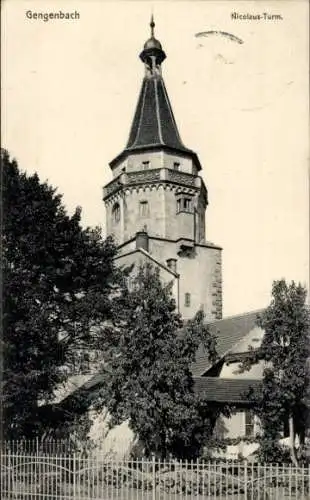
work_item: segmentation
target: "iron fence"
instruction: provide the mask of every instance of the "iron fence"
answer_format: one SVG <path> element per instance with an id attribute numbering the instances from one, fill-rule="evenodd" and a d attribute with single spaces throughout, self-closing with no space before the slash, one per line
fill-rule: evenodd
<path id="1" fill-rule="evenodd" d="M 93 445 L 91 441 L 80 441 L 72 438 L 68 439 L 58 439 L 58 440 L 46 438 L 42 439 L 37 438 L 35 439 L 29 439 L 4 441 L 0 445 L 3 453 L 20 454 L 29 455 L 27 454 L 46 455 L 72 455 L 74 452 L 76 455 L 89 456 L 93 451 Z M 123 459 L 128 458 L 133 443 L 128 439 L 127 440 L 108 438 L 104 438 L 100 443 L 100 448 L 99 453 L 102 455 L 107 455 Z"/>
<path id="2" fill-rule="evenodd" d="M 26 500 L 145 500 L 201 500 L 206 499 L 229 500 L 288 500 L 297 499 L 302 500 L 309 499 L 310 467 L 296 467 L 288 465 L 264 465 L 228 462 L 220 463 L 193 461 L 127 460 L 109 460 L 104 456 L 92 456 L 85 458 L 75 454 L 44 455 L 0 452 L 1 474 L 0 494 L 3 500 L 15 499 Z"/>

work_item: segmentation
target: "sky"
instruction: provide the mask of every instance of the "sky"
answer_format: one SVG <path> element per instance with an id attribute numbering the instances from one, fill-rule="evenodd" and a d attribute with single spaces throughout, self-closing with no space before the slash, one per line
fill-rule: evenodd
<path id="1" fill-rule="evenodd" d="M 197 152 L 203 167 L 202 176 L 210 193 L 205 227 L 207 239 L 223 247 L 223 299 L 225 316 L 258 309 L 269 304 L 272 281 L 283 278 L 302 282 L 309 288 L 309 33 L 307 0 L 245 1 L 172 1 L 149 2 L 73 0 L 49 1 L 5 0 L 2 5 L 2 130 L 1 143 L 28 173 L 37 172 L 42 181 L 46 180 L 63 194 L 63 201 L 70 214 L 77 205 L 82 207 L 83 225 L 106 227 L 102 188 L 112 177 L 108 163 L 125 147 L 145 68 L 138 56 L 149 33 L 149 21 L 152 10 L 156 21 L 155 33 L 167 55 L 163 65 L 163 75 L 183 143 Z M 28 19 L 35 13 L 60 12 L 79 12 L 79 19 L 69 20 L 52 19 L 46 22 L 41 19 Z M 232 12 L 240 14 L 273 14 L 283 18 L 254 20 L 232 19 Z M 206 31 L 227 32 L 243 41 L 218 34 L 195 36 Z"/>

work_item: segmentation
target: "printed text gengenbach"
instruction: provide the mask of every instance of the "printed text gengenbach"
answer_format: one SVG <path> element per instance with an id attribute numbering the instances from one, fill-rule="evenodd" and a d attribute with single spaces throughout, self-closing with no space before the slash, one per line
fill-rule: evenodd
<path id="1" fill-rule="evenodd" d="M 52 20 L 73 20 L 80 19 L 80 14 L 78 11 L 66 12 L 59 10 L 61 11 L 53 12 L 38 12 L 30 10 L 26 10 L 26 15 L 27 19 L 34 20 L 42 20 L 45 22 Z"/>

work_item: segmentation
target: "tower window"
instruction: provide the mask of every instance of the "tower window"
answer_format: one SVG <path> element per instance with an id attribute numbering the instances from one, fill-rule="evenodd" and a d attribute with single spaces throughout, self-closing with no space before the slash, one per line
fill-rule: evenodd
<path id="1" fill-rule="evenodd" d="M 173 165 L 174 170 L 179 170 L 180 168 L 180 163 L 178 162 L 174 162 Z"/>
<path id="2" fill-rule="evenodd" d="M 114 223 L 118 223 L 120 220 L 120 207 L 119 203 L 115 203 L 112 209 L 112 219 Z"/>
<path id="3" fill-rule="evenodd" d="M 185 293 L 185 305 L 186 307 L 190 307 L 191 303 L 191 294 L 189 293 Z"/>
<path id="4" fill-rule="evenodd" d="M 141 201 L 139 205 L 139 215 L 142 217 L 147 217 L 149 214 L 149 205 L 147 201 Z"/>
<path id="5" fill-rule="evenodd" d="M 192 202 L 191 198 L 183 197 L 177 199 L 177 213 L 180 212 L 192 212 Z"/>
<path id="6" fill-rule="evenodd" d="M 143 160 L 142 165 L 143 170 L 145 170 L 149 169 L 150 163 L 150 161 L 144 161 Z"/>
<path id="7" fill-rule="evenodd" d="M 191 207 L 191 199 L 187 198 L 184 198 L 183 201 L 183 205 L 184 205 L 183 207 L 185 211 L 190 211 Z"/>

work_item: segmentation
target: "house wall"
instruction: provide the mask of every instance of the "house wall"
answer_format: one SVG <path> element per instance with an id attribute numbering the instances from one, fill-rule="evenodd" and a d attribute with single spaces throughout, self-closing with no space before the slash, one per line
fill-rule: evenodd
<path id="1" fill-rule="evenodd" d="M 242 437 L 246 437 L 246 424 L 245 426 L 246 419 L 245 415 L 247 410 L 238 410 L 233 413 L 229 418 L 225 417 L 221 417 L 221 426 L 224 430 L 223 437 L 228 438 L 234 439 Z M 254 420 L 254 428 L 253 437 L 259 430 L 259 419 L 255 415 Z"/>
<path id="2" fill-rule="evenodd" d="M 261 379 L 263 375 L 263 371 L 265 366 L 263 362 L 252 366 L 249 371 L 245 371 L 239 374 L 240 366 L 240 362 L 235 362 L 233 363 L 224 363 L 221 371 L 219 377 L 224 378 L 232 379 L 230 378 L 249 379 L 256 380 Z"/>

